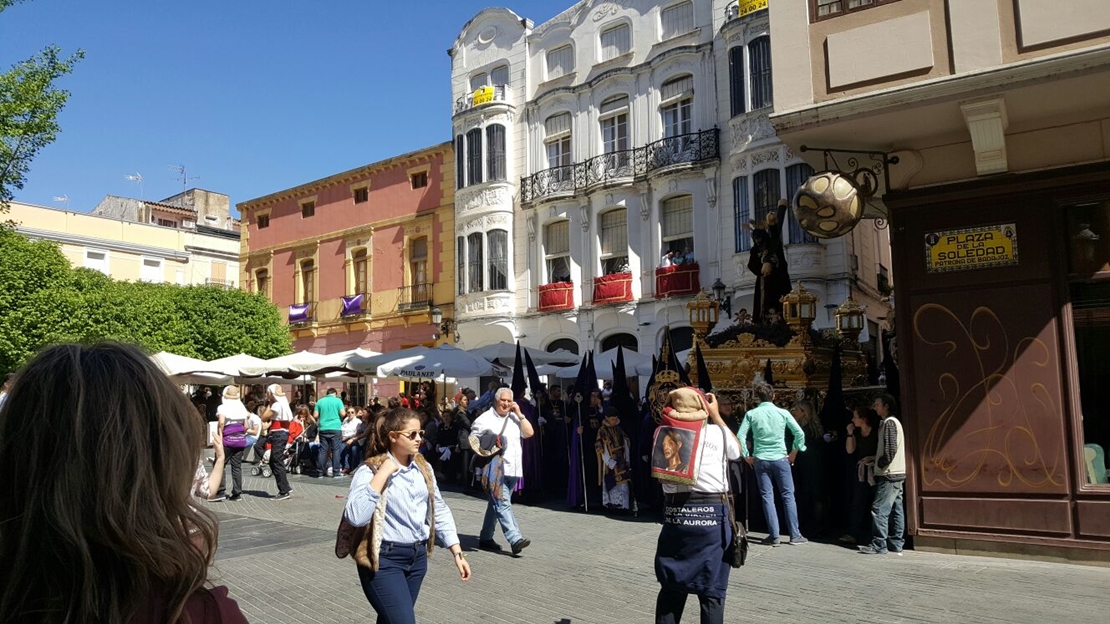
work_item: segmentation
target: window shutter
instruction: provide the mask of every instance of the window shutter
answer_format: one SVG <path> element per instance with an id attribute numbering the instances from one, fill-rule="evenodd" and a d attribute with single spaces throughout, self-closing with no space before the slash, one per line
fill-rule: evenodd
<path id="1" fill-rule="evenodd" d="M 693 4 L 690 2 L 685 2 L 670 7 L 663 10 L 661 15 L 662 29 L 662 38 L 665 40 L 690 31 L 694 30 L 694 19 Z"/>
<path id="2" fill-rule="evenodd" d="M 625 209 L 615 209 L 601 215 L 601 254 L 606 255 L 614 254 L 622 256 L 627 254 L 627 226 Z"/>
<path id="3" fill-rule="evenodd" d="M 604 101 L 600 107 L 599 114 L 603 115 L 628 108 L 628 97 L 623 95 L 621 96 L 615 96 Z"/>
<path id="4" fill-rule="evenodd" d="M 569 221 L 562 221 L 549 224 L 546 226 L 545 239 L 544 243 L 546 255 L 556 255 L 569 253 Z"/>
<path id="5" fill-rule="evenodd" d="M 603 31 L 601 34 L 602 61 L 606 61 L 622 55 L 631 50 L 631 33 L 628 25 L 622 25 Z"/>
<path id="6" fill-rule="evenodd" d="M 574 67 L 574 62 L 573 47 L 569 44 L 548 52 L 546 58 L 548 79 L 552 79 L 557 78 L 573 71 Z"/>
<path id="7" fill-rule="evenodd" d="M 671 80 L 663 84 L 661 88 L 661 97 L 663 101 L 667 101 L 673 98 L 679 97 L 685 94 L 693 92 L 693 77 L 689 75 Z"/>
<path id="8" fill-rule="evenodd" d="M 509 84 L 509 68 L 506 64 L 493 69 L 490 73 L 490 84 L 494 86 L 501 86 Z"/>
<path id="9" fill-rule="evenodd" d="M 545 135 L 546 139 L 553 139 L 565 134 L 570 134 L 571 130 L 571 117 L 569 113 L 560 113 L 548 117 L 545 121 Z"/>
<path id="10" fill-rule="evenodd" d="M 679 239 L 692 236 L 693 230 L 692 218 L 693 206 L 692 196 L 687 195 L 666 200 L 663 206 L 663 213 L 662 234 L 664 240 Z"/>

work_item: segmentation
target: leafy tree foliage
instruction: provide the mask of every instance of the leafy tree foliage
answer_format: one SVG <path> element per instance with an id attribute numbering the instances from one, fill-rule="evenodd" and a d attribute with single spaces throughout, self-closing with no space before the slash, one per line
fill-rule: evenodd
<path id="1" fill-rule="evenodd" d="M 136 343 L 151 352 L 164 351 L 208 360 L 244 352 L 267 359 L 288 353 L 292 343 L 277 308 L 262 295 L 214 287 L 121 282 L 85 268 L 73 269 L 56 244 L 44 241 L 32 241 L 10 229 L 0 227 L 0 337 L 0 372 L 15 370 L 43 346 L 62 341 L 86 342 L 107 339 Z"/>
<path id="2" fill-rule="evenodd" d="M 68 100 L 70 93 L 56 87 L 55 82 L 61 77 L 70 73 L 77 62 L 85 56 L 81 50 L 65 58 L 58 46 L 50 46 L 28 59 L 15 64 L 9 71 L 0 74 L 0 213 L 5 213 L 15 191 L 22 188 L 32 160 L 41 149 L 54 141 L 59 130 L 57 116 Z M 21 0 L 0 0 L 0 13 L 14 4 Z"/>

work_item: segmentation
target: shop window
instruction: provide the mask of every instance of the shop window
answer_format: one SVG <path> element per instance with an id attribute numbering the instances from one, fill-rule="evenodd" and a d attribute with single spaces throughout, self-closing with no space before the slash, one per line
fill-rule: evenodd
<path id="1" fill-rule="evenodd" d="M 1066 210 L 1069 288 L 1082 417 L 1081 440 L 1081 478 L 1084 484 L 1107 486 L 1107 454 L 1110 449 L 1110 386 L 1105 381 L 1110 378 L 1110 360 L 1105 356 L 1110 350 L 1110 199 L 1069 206 Z"/>

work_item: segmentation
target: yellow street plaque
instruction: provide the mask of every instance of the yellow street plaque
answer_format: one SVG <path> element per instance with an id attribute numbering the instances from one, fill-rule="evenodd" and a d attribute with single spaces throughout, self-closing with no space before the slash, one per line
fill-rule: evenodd
<path id="1" fill-rule="evenodd" d="M 926 254 L 926 270 L 930 273 L 936 273 L 1018 265 L 1018 250 L 1015 223 L 1002 224 L 928 233 L 925 238 Z"/>

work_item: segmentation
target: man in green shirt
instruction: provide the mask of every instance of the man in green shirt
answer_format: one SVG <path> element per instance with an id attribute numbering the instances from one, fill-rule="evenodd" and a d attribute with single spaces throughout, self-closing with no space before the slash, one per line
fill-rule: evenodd
<path id="1" fill-rule="evenodd" d="M 336 396 L 337 392 L 334 388 L 329 388 L 325 397 L 316 402 L 314 412 L 317 419 L 320 443 L 317 461 L 318 476 L 325 476 L 325 467 L 327 476 L 331 476 L 335 478 L 344 478 L 340 468 L 340 461 L 342 438 L 341 433 L 342 419 L 341 415 L 344 409 L 343 401 Z M 328 450 L 332 451 L 331 464 L 327 465 Z"/>
<path id="2" fill-rule="evenodd" d="M 780 543 L 779 523 L 772 484 L 779 489 L 784 504 L 787 527 L 790 533 L 790 545 L 800 545 L 809 541 L 800 534 L 791 468 L 798 452 L 806 450 L 803 430 L 789 412 L 776 406 L 773 402 L 774 394 L 773 388 L 765 382 L 758 382 L 753 391 L 761 403 L 746 413 L 738 431 L 742 454 L 749 465 L 754 467 L 769 533 L 763 544 L 775 547 Z M 785 441 L 785 431 L 789 427 L 794 437 L 793 450 L 787 453 Z M 749 453 L 747 439 L 749 430 L 752 434 L 753 452 Z"/>

